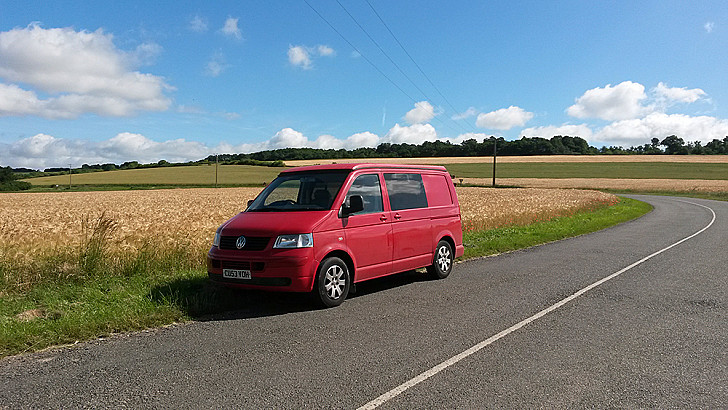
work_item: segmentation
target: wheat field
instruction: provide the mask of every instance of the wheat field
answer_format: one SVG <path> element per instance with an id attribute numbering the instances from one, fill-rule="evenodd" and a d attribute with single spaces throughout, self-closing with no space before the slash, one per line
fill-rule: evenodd
<path id="1" fill-rule="evenodd" d="M 150 243 L 162 246 L 183 244 L 192 248 L 205 249 L 211 242 L 216 228 L 226 220 L 244 209 L 248 200 L 256 196 L 260 188 L 196 188 L 188 189 L 46 193 L 14 193 L 0 194 L 0 239 L 6 252 L 29 254 L 61 247 L 78 245 L 82 232 L 82 221 L 105 215 L 115 222 L 113 242 L 115 251 L 133 250 Z M 531 188 L 498 189 L 467 187 L 457 187 L 465 230 L 489 228 L 513 224 L 523 224 L 569 214 L 617 202 L 616 196 L 595 191 L 579 190 L 562 190 Z"/>

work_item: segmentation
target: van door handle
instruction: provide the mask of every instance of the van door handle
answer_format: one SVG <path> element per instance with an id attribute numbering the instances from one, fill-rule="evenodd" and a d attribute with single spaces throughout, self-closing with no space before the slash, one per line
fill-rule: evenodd
<path id="1" fill-rule="evenodd" d="M 384 222 L 385 221 L 387 220 L 387 216 L 385 215 L 381 215 L 380 218 L 380 220 Z"/>
<path id="2" fill-rule="evenodd" d="M 398 213 L 397 212 L 394 216 L 395 219 L 401 219 L 401 215 Z"/>

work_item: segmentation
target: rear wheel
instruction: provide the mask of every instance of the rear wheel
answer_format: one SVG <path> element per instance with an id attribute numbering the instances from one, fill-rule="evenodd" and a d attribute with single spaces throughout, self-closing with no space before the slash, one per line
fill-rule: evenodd
<path id="1" fill-rule="evenodd" d="M 454 254 L 450 243 L 442 239 L 437 245 L 434 253 L 433 264 L 427 267 L 428 272 L 434 279 L 442 279 L 447 277 L 452 271 L 454 260 Z"/>
<path id="2" fill-rule="evenodd" d="M 347 297 L 351 284 L 351 280 L 348 268 L 345 262 L 339 258 L 335 257 L 331 257 L 324 260 L 318 271 L 316 279 L 316 285 L 314 291 L 316 298 L 324 307 L 334 307 L 340 305 Z"/>

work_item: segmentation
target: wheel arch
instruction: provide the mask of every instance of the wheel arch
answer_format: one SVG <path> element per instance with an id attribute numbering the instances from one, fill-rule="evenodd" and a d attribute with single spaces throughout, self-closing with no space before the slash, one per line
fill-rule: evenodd
<path id="1" fill-rule="evenodd" d="M 329 252 L 322 258 L 316 270 L 317 272 L 323 264 L 325 260 L 331 257 L 337 257 L 344 261 L 349 271 L 349 275 L 351 279 L 351 283 L 353 284 L 355 279 L 355 265 L 353 260 L 349 254 L 343 250 L 337 249 Z"/>

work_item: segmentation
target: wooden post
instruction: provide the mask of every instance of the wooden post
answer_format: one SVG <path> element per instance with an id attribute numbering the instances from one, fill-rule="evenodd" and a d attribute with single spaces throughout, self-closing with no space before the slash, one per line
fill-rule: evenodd
<path id="1" fill-rule="evenodd" d="M 496 168 L 497 148 L 497 140 L 494 136 L 493 139 L 494 144 L 493 153 L 493 169 L 492 182 L 492 186 L 495 187 L 496 185 Z"/>

